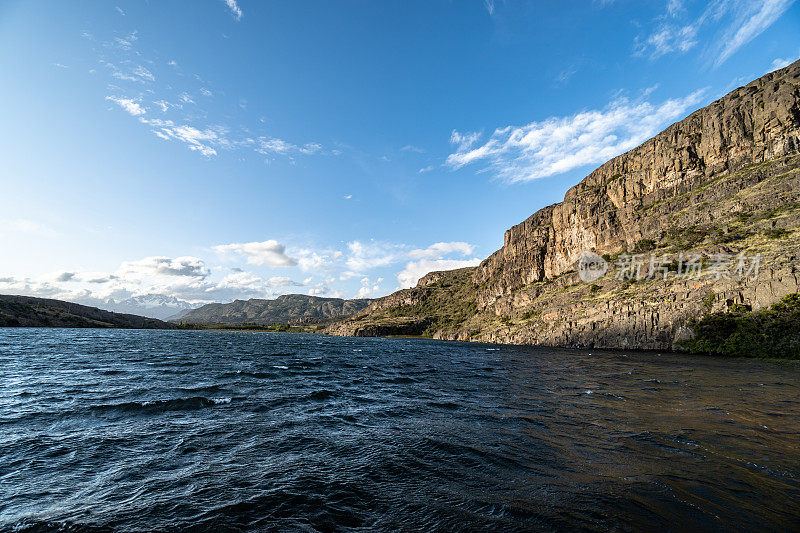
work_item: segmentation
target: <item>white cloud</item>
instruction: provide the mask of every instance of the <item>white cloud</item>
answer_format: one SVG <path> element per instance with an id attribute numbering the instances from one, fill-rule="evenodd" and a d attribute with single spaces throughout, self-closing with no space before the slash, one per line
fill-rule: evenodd
<path id="1" fill-rule="evenodd" d="M 250 289 L 263 285 L 264 281 L 261 277 L 255 275 L 249 272 L 241 271 L 226 275 L 217 286 L 221 288 Z"/>
<path id="2" fill-rule="evenodd" d="M 463 256 L 467 256 L 473 253 L 475 246 L 469 243 L 455 241 L 457 242 L 439 242 L 431 245 L 424 249 L 416 249 L 412 250 L 408 253 L 408 257 L 412 259 L 432 259 L 441 258 L 446 255 L 453 253 L 459 254 Z"/>
<path id="3" fill-rule="evenodd" d="M 430 272 L 456 269 L 471 266 L 475 266 L 480 263 L 480 259 L 476 258 L 466 260 L 446 259 L 431 260 L 425 259 L 417 261 L 412 261 L 406 264 L 405 268 L 397 274 L 397 279 L 401 288 L 409 288 L 415 286 L 421 277 Z"/>
<path id="4" fill-rule="evenodd" d="M 153 127 L 153 133 L 165 140 L 173 139 L 187 144 L 190 150 L 197 151 L 208 157 L 216 155 L 219 148 L 226 149 L 232 148 L 234 144 L 226 136 L 227 130 L 222 127 L 199 129 L 189 125 L 179 125 L 170 120 L 140 118 L 141 122 Z"/>
<path id="5" fill-rule="evenodd" d="M 118 6 L 116 6 L 116 10 L 120 15 L 125 16 L 126 14 L 126 13 L 123 9 Z"/>
<path id="6" fill-rule="evenodd" d="M 372 241 L 366 243 L 358 241 L 347 242 L 348 252 L 346 264 L 349 269 L 358 272 L 363 272 L 370 269 L 385 266 L 396 262 L 403 257 L 403 246 L 384 242 Z"/>
<path id="7" fill-rule="evenodd" d="M 226 4 L 234 18 L 238 21 L 242 19 L 243 13 L 239 7 L 236 0 L 224 0 Z"/>
<path id="8" fill-rule="evenodd" d="M 62 272 L 56 273 L 51 276 L 52 281 L 57 282 L 62 282 L 77 281 L 76 276 L 78 275 L 74 272 L 70 272 L 64 271 Z"/>
<path id="9" fill-rule="evenodd" d="M 149 70 L 144 67 L 140 65 L 135 68 L 133 72 L 138 77 L 148 81 L 155 81 L 155 77 Z"/>
<path id="10" fill-rule="evenodd" d="M 276 154 L 285 154 L 298 153 L 308 155 L 319 152 L 323 147 L 317 143 L 308 143 L 302 146 L 295 145 L 286 141 L 275 138 L 260 137 L 254 141 L 256 147 L 255 150 L 260 153 L 265 155 Z"/>
<path id="11" fill-rule="evenodd" d="M 433 170 L 434 168 L 435 167 L 431 165 L 423 168 L 421 168 L 419 169 L 418 173 L 426 173 Z"/>
<path id="12" fill-rule="evenodd" d="M 298 265 L 297 259 L 287 256 L 285 246 L 279 243 L 275 240 L 268 240 L 261 242 L 236 243 L 214 246 L 213 249 L 221 253 L 233 253 L 246 257 L 248 263 L 256 265 L 265 265 L 273 267 L 288 267 Z"/>
<path id="13" fill-rule="evenodd" d="M 275 288 L 295 286 L 301 286 L 306 283 L 297 282 L 288 277 L 275 276 L 268 279 L 266 284 L 270 287 Z"/>
<path id="14" fill-rule="evenodd" d="M 344 199 L 349 200 L 353 198 L 353 195 L 351 194 L 347 194 L 343 196 Z"/>
<path id="15" fill-rule="evenodd" d="M 146 113 L 146 109 L 140 105 L 140 99 L 134 99 L 112 96 L 107 96 L 106 100 L 114 102 L 130 114 L 134 116 L 139 116 Z"/>
<path id="16" fill-rule="evenodd" d="M 487 141 L 477 146 L 480 135 L 476 133 L 464 134 L 454 131 L 450 141 L 458 146 L 457 150 L 448 156 L 447 163 L 452 169 L 458 169 L 470 164 L 485 162 L 483 169 L 508 182 L 523 182 L 563 173 L 578 167 L 601 163 L 636 146 L 673 121 L 682 118 L 702 101 L 704 89 L 682 98 L 668 100 L 656 106 L 643 100 L 633 101 L 624 96 L 611 102 L 602 110 L 583 111 L 567 117 L 552 117 L 522 126 L 507 126 L 496 129 Z"/>
<path id="17" fill-rule="evenodd" d="M 356 294 L 356 298 L 371 298 L 375 296 L 381 292 L 380 284 L 383 282 L 383 278 L 379 278 L 373 282 L 369 277 L 365 277 L 361 279 L 361 286 Z"/>
<path id="18" fill-rule="evenodd" d="M 798 55 L 793 57 L 779 58 L 774 59 L 771 64 L 769 70 L 771 72 L 785 67 L 796 61 L 798 59 Z"/>
<path id="19" fill-rule="evenodd" d="M 123 262 L 119 271 L 122 274 L 144 275 L 181 276 L 205 278 L 209 273 L 205 266 L 204 260 L 194 257 L 179 257 L 172 259 L 168 257 L 158 256 L 152 256 L 136 261 Z"/>
<path id="20" fill-rule="evenodd" d="M 139 33 L 135 30 L 123 38 L 115 38 L 114 41 L 118 47 L 124 50 L 129 50 L 132 48 L 133 44 L 138 38 L 137 33 Z"/>
<path id="21" fill-rule="evenodd" d="M 337 258 L 333 256 L 339 252 L 323 251 L 315 251 L 310 249 L 302 248 L 293 251 L 293 255 L 297 257 L 297 261 L 300 268 L 304 271 L 309 271 L 316 270 L 327 267 Z"/>

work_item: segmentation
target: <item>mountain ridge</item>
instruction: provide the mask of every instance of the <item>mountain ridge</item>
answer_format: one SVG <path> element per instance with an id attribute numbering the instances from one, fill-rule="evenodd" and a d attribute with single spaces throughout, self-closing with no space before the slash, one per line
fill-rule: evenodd
<path id="1" fill-rule="evenodd" d="M 0 295 L 0 327 L 55 327 L 100 328 L 153 329 L 172 329 L 176 326 L 160 320 L 137 315 L 111 312 L 94 307 L 59 300 L 13 295 Z"/>
<path id="2" fill-rule="evenodd" d="M 238 300 L 228 303 L 210 303 L 189 311 L 171 321 L 186 324 L 241 325 L 246 323 L 262 325 L 293 324 L 302 324 L 349 316 L 365 308 L 373 300 L 367 299 L 352 299 L 330 298 L 297 294 L 286 294 L 273 299 L 258 299 Z"/>

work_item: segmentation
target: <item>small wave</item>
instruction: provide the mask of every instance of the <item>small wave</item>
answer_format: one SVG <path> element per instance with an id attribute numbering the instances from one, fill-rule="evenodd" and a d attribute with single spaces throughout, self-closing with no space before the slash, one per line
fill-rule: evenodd
<path id="1" fill-rule="evenodd" d="M 306 398 L 313 400 L 325 400 L 333 397 L 338 395 L 337 391 L 326 389 L 321 389 L 308 394 Z"/>
<path id="2" fill-rule="evenodd" d="M 193 410 L 227 404 L 231 402 L 233 398 L 229 397 L 215 398 L 211 398 L 200 396 L 194 397 L 156 400 L 152 400 L 137 402 L 125 402 L 117 404 L 105 404 L 90 407 L 90 410 L 98 412 L 148 413 L 155 413 L 171 411 Z"/>
<path id="3" fill-rule="evenodd" d="M 447 409 L 457 409 L 460 407 L 459 404 L 452 402 L 443 402 L 431 401 L 427 404 L 432 407 L 437 407 Z"/>
<path id="4" fill-rule="evenodd" d="M 395 377 L 381 380 L 384 383 L 403 384 L 415 383 L 419 381 L 410 377 L 402 376 Z"/>

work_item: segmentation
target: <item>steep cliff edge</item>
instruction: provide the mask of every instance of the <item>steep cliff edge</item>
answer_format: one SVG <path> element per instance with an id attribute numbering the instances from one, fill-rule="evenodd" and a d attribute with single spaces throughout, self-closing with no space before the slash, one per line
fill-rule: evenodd
<path id="1" fill-rule="evenodd" d="M 693 318 L 739 305 L 758 310 L 799 289 L 800 243 L 800 61 L 740 88 L 671 126 L 638 147 L 605 163 L 568 191 L 563 202 L 542 209 L 506 232 L 503 247 L 485 260 L 465 279 L 464 271 L 430 274 L 415 287 L 378 300 L 356 316 L 329 329 L 332 333 L 349 334 L 377 331 L 382 320 L 428 320 L 424 333 L 437 338 L 554 345 L 670 349 L 692 333 L 688 326 Z M 603 255 L 609 263 L 609 274 L 590 283 L 582 283 L 575 266 L 584 251 Z M 459 285 L 459 307 L 474 309 L 447 321 L 448 313 L 437 309 L 449 284 Z M 698 257 L 702 266 L 718 269 L 710 275 L 685 276 L 681 270 L 685 257 Z M 757 257 L 758 276 L 734 276 L 735 262 Z M 638 259 L 640 276 L 630 280 L 614 273 Z M 721 273 L 722 257 L 730 261 L 730 270 Z M 664 259 L 658 267 L 651 258 Z"/>

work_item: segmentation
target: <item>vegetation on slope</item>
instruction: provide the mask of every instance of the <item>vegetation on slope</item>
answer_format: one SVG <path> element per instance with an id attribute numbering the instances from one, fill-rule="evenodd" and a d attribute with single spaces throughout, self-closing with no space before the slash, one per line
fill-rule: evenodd
<path id="1" fill-rule="evenodd" d="M 767 309 L 752 312 L 743 306 L 734 306 L 730 312 L 710 314 L 692 324 L 695 334 L 693 339 L 685 341 L 682 345 L 692 353 L 720 355 L 726 356 L 800 359 L 800 294 L 794 293 L 787 296 Z"/>
<path id="2" fill-rule="evenodd" d="M 464 268 L 448 272 L 434 281 L 428 282 L 414 288 L 402 290 L 384 299 L 385 304 L 372 309 L 368 313 L 360 315 L 334 325 L 341 333 L 358 336 L 387 335 L 418 335 L 431 338 L 438 332 L 456 330 L 477 313 L 476 297 L 477 288 L 472 279 L 473 268 Z"/>
<path id="3" fill-rule="evenodd" d="M 81 328 L 121 328 L 144 329 L 171 329 L 175 326 L 159 320 L 135 315 L 115 313 L 96 308 L 63 301 L 22 296 L 0 295 L 0 327 L 58 327 Z"/>

